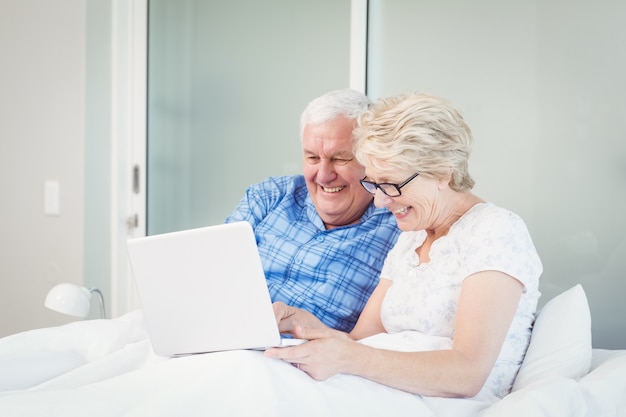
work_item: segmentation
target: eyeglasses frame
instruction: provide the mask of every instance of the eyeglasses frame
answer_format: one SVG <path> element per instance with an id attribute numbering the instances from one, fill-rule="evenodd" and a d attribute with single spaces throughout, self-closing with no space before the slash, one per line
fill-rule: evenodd
<path id="1" fill-rule="evenodd" d="M 376 189 L 380 189 L 383 193 L 389 197 L 396 197 L 401 196 L 401 188 L 408 184 L 411 181 L 417 177 L 421 173 L 417 172 L 411 176 L 400 184 L 388 183 L 377 183 L 370 181 L 365 180 L 366 177 L 360 180 L 360 183 L 365 190 L 371 194 L 375 194 Z M 380 186 L 391 186 L 397 190 L 398 194 L 396 195 L 390 195 Z M 368 184 L 374 186 L 374 192 L 372 192 L 367 188 L 365 184 Z"/>

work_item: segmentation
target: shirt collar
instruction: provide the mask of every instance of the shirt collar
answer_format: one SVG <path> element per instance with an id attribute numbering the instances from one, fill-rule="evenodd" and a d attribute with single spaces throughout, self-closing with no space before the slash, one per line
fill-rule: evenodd
<path id="1" fill-rule="evenodd" d="M 307 216 L 310 221 L 317 227 L 321 230 L 326 230 L 325 226 L 314 205 L 311 198 L 310 194 L 307 194 L 306 198 Z M 389 210 L 382 208 L 378 208 L 374 205 L 373 198 L 372 201 L 363 214 L 360 219 L 358 224 L 362 223 L 366 221 L 371 217 L 383 214 Z"/>

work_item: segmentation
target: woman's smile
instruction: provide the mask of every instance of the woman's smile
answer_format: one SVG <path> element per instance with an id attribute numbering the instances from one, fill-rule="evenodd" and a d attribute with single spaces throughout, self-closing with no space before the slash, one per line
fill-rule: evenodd
<path id="1" fill-rule="evenodd" d="M 403 217 L 407 213 L 410 208 L 411 207 L 405 206 L 404 206 L 392 210 L 392 213 L 398 217 Z"/>

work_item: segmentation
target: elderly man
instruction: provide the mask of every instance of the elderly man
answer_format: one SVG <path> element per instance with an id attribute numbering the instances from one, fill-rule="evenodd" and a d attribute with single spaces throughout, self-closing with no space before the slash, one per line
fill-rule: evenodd
<path id="1" fill-rule="evenodd" d="M 327 93 L 310 102 L 301 116 L 301 136 L 303 156 L 303 175 L 272 177 L 249 187 L 241 201 L 225 222 L 248 221 L 254 229 L 272 301 L 281 301 L 311 312 L 328 326 L 345 331 L 352 329 L 372 291 L 378 282 L 380 270 L 387 253 L 394 244 L 399 233 L 394 217 L 388 210 L 375 208 L 371 194 L 364 190 L 358 181 L 365 176 L 364 168 L 355 160 L 352 152 L 353 140 L 352 133 L 360 113 L 368 108 L 371 103 L 366 96 L 353 90 L 346 89 Z"/>

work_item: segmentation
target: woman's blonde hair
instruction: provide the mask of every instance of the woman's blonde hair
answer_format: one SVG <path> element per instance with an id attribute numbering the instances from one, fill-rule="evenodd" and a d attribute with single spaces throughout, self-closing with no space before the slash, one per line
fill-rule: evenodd
<path id="1" fill-rule="evenodd" d="M 439 179 L 450 178 L 450 188 L 459 191 L 471 190 L 475 184 L 468 171 L 468 160 L 473 139 L 470 129 L 459 112 L 446 100 L 426 94 L 411 94 L 381 99 L 360 116 L 358 125 L 354 132 L 355 137 L 354 154 L 358 161 L 367 168 L 387 173 L 400 171 L 407 175 L 417 172 Z"/>

